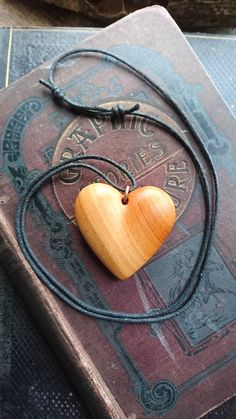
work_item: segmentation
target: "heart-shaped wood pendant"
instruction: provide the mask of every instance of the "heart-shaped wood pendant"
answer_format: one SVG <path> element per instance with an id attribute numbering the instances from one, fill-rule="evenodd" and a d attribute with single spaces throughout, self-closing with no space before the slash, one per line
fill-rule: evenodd
<path id="1" fill-rule="evenodd" d="M 128 194 L 128 200 L 127 204 L 123 204 L 122 200 L 123 196 L 118 190 L 109 185 L 101 183 L 95 183 L 89 185 L 81 190 L 76 199 L 75 204 L 75 211 L 76 221 L 85 240 L 105 266 L 119 279 L 125 279 L 129 277 L 145 264 L 161 246 L 169 234 L 175 222 L 176 216 L 174 203 L 169 195 L 163 190 L 159 188 L 151 186 L 146 186 L 136 189 Z"/>

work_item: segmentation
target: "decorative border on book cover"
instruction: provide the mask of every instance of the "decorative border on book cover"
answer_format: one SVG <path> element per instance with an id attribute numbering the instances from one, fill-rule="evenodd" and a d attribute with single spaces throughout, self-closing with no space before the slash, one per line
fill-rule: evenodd
<path id="1" fill-rule="evenodd" d="M 191 356 L 203 350 L 208 346 L 212 345 L 234 327 L 235 313 L 231 308 L 233 303 L 232 299 L 236 294 L 233 275 L 221 256 L 218 249 L 214 247 L 209 265 L 206 270 L 204 284 L 190 312 L 187 311 L 177 319 L 170 321 L 167 326 L 185 354 Z M 98 321 L 99 326 L 110 343 L 114 348 L 129 376 L 132 383 L 131 391 L 135 392 L 146 413 L 156 411 L 161 415 L 173 408 L 179 398 L 184 392 L 197 385 L 207 377 L 231 362 L 235 358 L 236 350 L 230 353 L 180 385 L 177 386 L 164 378 L 155 383 L 149 383 L 137 367 L 119 338 L 123 326 L 106 322 Z M 34 201 L 31 210 L 36 222 L 44 225 L 47 235 L 45 240 L 47 249 L 63 270 L 67 271 L 80 290 L 81 294 L 86 301 L 104 308 L 109 308 L 106 302 L 89 275 L 83 263 L 70 247 L 72 239 L 67 228 L 67 217 L 61 212 L 55 212 L 41 192 Z M 225 155 L 229 148 L 228 142 L 221 133 L 217 132 L 216 127 L 199 102 L 198 97 L 201 87 L 188 85 L 180 76 L 175 73 L 171 65 L 166 58 L 147 49 L 143 49 L 143 69 L 147 68 L 160 75 L 165 86 L 182 104 L 189 115 L 193 116 L 199 129 L 206 140 L 209 151 L 214 155 Z M 36 171 L 28 172 L 22 152 L 22 144 L 25 129 L 36 115 L 42 111 L 46 103 L 38 98 L 31 98 L 19 105 L 9 118 L 4 130 L 2 146 L 4 161 L 3 171 L 10 179 L 17 193 L 21 194 L 30 180 L 36 175 Z M 181 254 L 178 248 L 166 254 L 162 254 L 159 260 L 167 264 L 168 257 L 174 261 L 167 274 L 170 290 L 168 294 L 155 283 L 155 278 L 158 268 L 154 261 L 146 267 L 143 273 L 137 276 L 137 284 L 146 311 L 150 310 L 149 301 L 150 291 L 159 302 L 163 301 L 167 304 L 180 290 L 184 283 L 186 271 L 192 266 L 193 260 L 191 247 L 198 238 L 198 232 L 188 240 L 186 249 L 184 242 L 181 246 Z M 111 49 L 115 52 L 126 57 L 136 66 L 140 68 L 140 47 L 122 46 Z M 161 340 L 167 351 L 170 351 L 162 330 L 162 325 L 152 324 L 149 329 L 153 337 Z M 51 115 L 52 121 L 59 130 L 68 124 L 68 120 L 58 119 L 58 115 Z M 148 101 L 144 91 L 133 95 L 136 100 Z M 83 78 L 83 85 L 89 84 L 90 71 Z M 46 150 L 45 156 L 49 161 L 52 156 L 53 150 Z M 194 310 L 194 316 L 198 316 L 198 325 L 197 330 L 192 319 Z M 99 64 L 92 72 L 101 72 L 104 64 Z M 80 81 L 81 76 L 66 87 L 69 89 Z M 225 282 L 220 286 L 217 280 L 224 274 Z M 178 289 L 173 285 L 177 276 L 180 281 Z M 222 306 L 222 311 L 217 316 L 215 308 Z M 148 293 L 145 284 L 148 278 L 149 288 Z M 108 96 L 113 96 L 113 92 L 108 92 Z M 99 102 L 99 91 L 96 98 Z"/>

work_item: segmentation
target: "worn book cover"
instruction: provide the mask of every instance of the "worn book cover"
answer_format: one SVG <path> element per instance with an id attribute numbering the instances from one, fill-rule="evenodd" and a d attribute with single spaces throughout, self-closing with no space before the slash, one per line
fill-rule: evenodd
<path id="1" fill-rule="evenodd" d="M 71 416 L 78 416 L 84 419 L 90 417 L 81 399 L 79 392 L 74 390 L 72 384 L 46 342 L 33 317 L 28 311 L 19 295 L 13 288 L 9 277 L 1 265 L 0 272 L 0 356 L 1 363 L 0 402 L 3 417 L 18 414 L 19 418 L 26 415 L 34 417 L 40 414 L 41 419 L 49 415 L 54 418 L 65 417 L 69 411 Z M 0 76 L 1 88 L 9 84 L 55 55 L 78 44 L 81 40 L 95 33 L 94 29 L 85 28 L 77 29 L 53 28 L 41 29 L 0 28 L 0 65 L 2 69 Z M 233 112 L 235 112 L 236 97 L 234 88 L 236 81 L 234 70 L 236 61 L 235 48 L 236 37 L 231 35 L 187 34 L 186 37 Z M 220 414 L 225 418 L 232 417 L 235 404 L 235 397 L 223 404 L 207 415 L 208 418 Z M 34 368 L 27 368 L 33 364 Z"/>
<path id="2" fill-rule="evenodd" d="M 168 242 L 154 259 L 133 278 L 123 283 L 113 280 L 84 244 L 73 222 L 73 199 L 79 189 L 93 179 L 87 173 L 68 172 L 45 188 L 35 203 L 28 220 L 28 225 L 33 248 L 58 278 L 84 300 L 106 308 L 141 312 L 171 301 L 187 279 L 199 246 L 204 217 L 204 210 L 196 173 L 189 158 L 174 140 L 144 121 L 132 118 L 124 126 L 114 125 L 109 120 L 78 118 L 57 106 L 37 82 L 40 77 L 46 77 L 48 64 L 1 93 L 2 158 L 1 199 L 2 259 L 17 280 L 19 286 L 34 309 L 75 379 L 83 377 L 84 392 L 98 408 L 102 417 L 120 417 L 135 412 L 138 417 L 165 415 L 171 417 L 197 417 L 234 394 L 234 316 L 233 303 L 235 296 L 233 254 L 235 246 L 232 229 L 233 193 L 233 153 L 231 140 L 235 122 L 230 112 L 212 85 L 181 33 L 165 11 L 160 8 L 149 8 L 126 18 L 103 31 L 86 45 L 107 48 L 125 57 L 174 94 L 198 128 L 215 160 L 222 184 L 221 193 L 221 208 L 215 244 L 205 276 L 205 283 L 194 306 L 179 318 L 158 325 L 144 326 L 125 326 L 95 321 L 72 310 L 59 301 L 40 283 L 21 256 L 15 240 L 14 219 L 17 202 L 26 182 L 37 172 L 60 160 L 80 152 L 97 152 L 123 161 L 135 173 L 140 185 L 150 183 L 162 186 L 171 193 L 175 201 L 178 214 L 178 222 Z M 59 79 L 73 96 L 85 103 L 115 104 L 117 96 L 126 103 L 140 102 L 143 108 L 155 113 L 184 130 L 173 111 L 139 80 L 122 69 L 103 61 L 89 58 L 75 62 L 62 68 Z M 122 182 L 117 172 L 108 171 L 112 178 Z M 32 148 L 35 156 L 32 162 Z M 131 18 L 133 27 L 130 32 Z"/>

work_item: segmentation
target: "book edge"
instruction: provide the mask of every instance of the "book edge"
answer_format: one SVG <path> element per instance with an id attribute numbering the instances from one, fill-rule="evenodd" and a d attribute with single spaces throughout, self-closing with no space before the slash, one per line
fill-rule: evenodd
<path id="1" fill-rule="evenodd" d="M 32 73 L 44 68 L 51 62 L 55 61 L 56 58 L 61 57 L 59 56 L 63 54 L 57 54 L 57 55 L 53 57 L 53 58 L 46 61 L 40 65 L 18 79 L 12 82 L 8 86 L 4 86 L 1 90 L 0 88 L 1 93 L 6 93 L 4 92 L 8 89 L 9 90 L 13 87 L 19 83 L 23 82 L 26 78 L 32 75 Z M 167 11 L 163 6 L 155 5 L 154 6 L 150 6 L 140 9 L 137 10 L 122 18 L 122 22 L 128 19 L 130 19 L 131 14 L 133 17 L 134 15 L 141 14 L 147 11 L 152 11 L 153 13 L 153 10 L 157 11 L 159 9 L 161 13 L 163 13 L 168 17 L 170 17 L 170 15 Z M 109 28 L 109 31 L 112 26 L 114 29 L 117 24 L 118 26 L 121 19 L 120 20 L 117 21 L 106 27 L 101 29 L 101 31 L 105 33 Z M 86 40 L 82 40 L 77 44 L 80 45 L 85 41 L 87 41 L 92 38 L 97 36 L 95 35 L 97 34 L 92 34 L 92 35 L 85 39 Z M 17 30 L 21 29 L 14 26 L 13 30 L 17 29 Z M 182 33 L 179 28 L 178 28 L 181 33 Z"/>
<path id="2" fill-rule="evenodd" d="M 55 342 L 58 349 L 57 353 L 61 361 L 66 364 L 68 370 L 72 377 L 75 387 L 82 393 L 85 400 L 89 398 L 88 408 L 96 409 L 96 418 L 100 417 L 100 413 L 102 414 L 101 418 L 123 419 L 127 418 L 112 394 L 77 336 L 75 336 L 66 318 L 62 313 L 56 297 L 52 293 L 47 287 L 43 285 L 28 263 L 23 256 L 12 231 L 10 231 L 1 213 L 0 222 L 0 256 L 1 262 L 12 279 L 15 286 L 29 307 L 31 312 L 36 314 L 35 317 L 39 323 L 51 345 L 55 346 Z M 18 264 L 20 264 L 21 274 L 21 281 L 24 281 L 24 287 L 14 273 L 18 272 Z M 29 282 L 26 278 L 30 276 L 34 280 Z M 1 256 L 7 251 L 7 258 Z M 74 368 L 76 363 L 79 368 Z M 44 310 L 41 309 L 43 303 Z M 29 293 L 31 298 L 26 295 Z M 45 302 L 47 308 L 45 310 Z M 94 414 L 94 410 L 90 413 Z M 32 292 L 34 296 L 32 299 Z"/>

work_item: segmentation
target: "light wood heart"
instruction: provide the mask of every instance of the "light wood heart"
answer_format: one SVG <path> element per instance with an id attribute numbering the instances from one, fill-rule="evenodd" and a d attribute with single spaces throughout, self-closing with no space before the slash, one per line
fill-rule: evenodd
<path id="1" fill-rule="evenodd" d="M 175 222 L 176 216 L 174 204 L 170 196 L 163 190 L 159 188 L 151 186 L 147 186 L 141 187 L 129 193 L 127 205 L 122 203 L 123 195 L 113 187 L 109 185 L 101 183 L 95 183 L 89 185 L 81 190 L 76 199 L 75 204 L 75 211 L 76 221 L 85 240 L 105 266 L 119 279 L 125 279 L 131 276 L 149 260 L 167 238 Z"/>

